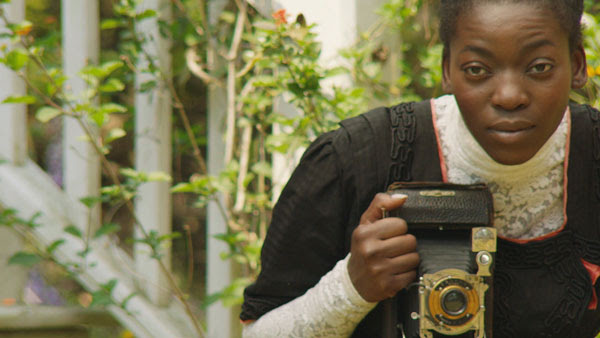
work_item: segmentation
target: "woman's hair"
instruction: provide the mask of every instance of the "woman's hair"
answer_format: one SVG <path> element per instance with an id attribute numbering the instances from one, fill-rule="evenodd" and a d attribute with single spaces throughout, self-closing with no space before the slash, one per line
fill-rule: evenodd
<path id="1" fill-rule="evenodd" d="M 571 49 L 576 48 L 582 41 L 582 34 L 581 19 L 584 7 L 583 0 L 441 0 L 440 15 L 440 38 L 444 45 L 445 52 L 449 52 L 449 44 L 456 31 L 457 21 L 461 15 L 468 15 L 470 10 L 474 5 L 484 3 L 524 3 L 548 9 L 556 15 L 561 25 L 567 32 L 569 39 L 569 45 Z"/>

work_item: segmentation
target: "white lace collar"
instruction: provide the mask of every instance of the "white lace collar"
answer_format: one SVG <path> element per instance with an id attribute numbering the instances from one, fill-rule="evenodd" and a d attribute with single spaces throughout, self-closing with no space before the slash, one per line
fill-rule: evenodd
<path id="1" fill-rule="evenodd" d="M 443 157 L 447 167 L 448 182 L 465 184 L 479 182 L 487 182 L 494 197 L 495 225 L 502 236 L 521 239 L 529 239 L 547 234 L 560 228 L 563 224 L 563 165 L 566 152 L 565 148 L 569 126 L 569 115 L 568 110 L 555 132 L 534 157 L 520 165 L 504 165 L 496 162 L 487 154 L 470 133 L 462 118 L 454 96 L 449 95 L 434 99 L 433 105 Z"/>

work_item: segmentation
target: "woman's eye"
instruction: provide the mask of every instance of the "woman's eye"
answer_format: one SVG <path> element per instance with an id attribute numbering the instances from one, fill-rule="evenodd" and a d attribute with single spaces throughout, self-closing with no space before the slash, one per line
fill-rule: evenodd
<path id="1" fill-rule="evenodd" d="M 464 69 L 467 75 L 477 77 L 483 76 L 487 74 L 488 73 L 486 69 L 482 67 L 478 66 L 469 66 Z"/>
<path id="2" fill-rule="evenodd" d="M 543 64 L 537 64 L 533 66 L 530 68 L 530 72 L 536 74 L 544 73 L 549 71 L 554 67 L 550 64 L 546 63 L 541 63 Z"/>

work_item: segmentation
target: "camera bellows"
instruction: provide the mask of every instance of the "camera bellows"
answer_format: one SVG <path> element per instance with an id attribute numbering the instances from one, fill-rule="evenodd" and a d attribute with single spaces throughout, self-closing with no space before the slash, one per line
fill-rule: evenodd
<path id="1" fill-rule="evenodd" d="M 420 256 L 421 262 L 419 269 L 419 276 L 426 274 L 431 274 L 444 269 L 452 268 L 471 273 L 477 273 L 477 268 L 469 239 L 470 233 L 465 233 L 461 231 L 462 235 L 455 233 L 451 234 L 460 238 L 442 238 L 447 236 L 431 235 L 417 234 L 417 250 Z M 441 235 L 448 235 L 445 232 Z"/>

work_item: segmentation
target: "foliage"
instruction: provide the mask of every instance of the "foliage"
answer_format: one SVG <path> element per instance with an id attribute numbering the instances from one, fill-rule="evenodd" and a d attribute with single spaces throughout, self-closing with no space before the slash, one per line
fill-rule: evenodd
<path id="1" fill-rule="evenodd" d="M 2 48 L 0 61 L 22 77 L 28 88 L 28 95 L 8 98 L 3 103 L 24 103 L 35 107 L 35 118 L 41 123 L 48 123 L 61 116 L 74 119 L 78 122 L 85 134 L 81 141 L 89 143 L 99 156 L 108 182 L 102 187 L 100 196 L 88 196 L 81 200 L 90 209 L 101 202 L 109 206 L 117 204 L 126 207 L 143 237 L 132 240 L 150 247 L 150 256 L 155 259 L 166 274 L 173 292 L 181 301 L 201 337 L 203 332 L 185 296 L 173 277 L 167 270 L 161 259 L 165 245 L 179 234 L 160 235 L 153 231 L 146 231 L 135 215 L 132 200 L 136 196 L 138 188 L 142 183 L 153 181 L 171 181 L 170 177 L 163 173 L 145 173 L 126 168 L 117 171 L 107 158 L 111 150 L 111 144 L 127 134 L 126 130 L 109 122 L 117 115 L 129 113 L 130 109 L 116 98 L 126 90 L 135 72 L 151 74 L 154 79 L 150 82 L 171 85 L 171 79 L 165 77 L 150 55 L 142 48 L 146 36 L 134 30 L 135 22 L 155 17 L 156 13 L 152 11 L 136 12 L 137 1 L 124 1 L 115 4 L 115 12 L 119 16 L 114 20 L 128 29 L 129 35 L 123 44 L 127 46 L 122 54 L 96 64 L 91 63 L 80 70 L 78 76 L 86 82 L 87 86 L 82 92 L 74 92 L 64 85 L 67 79 L 60 65 L 55 65 L 53 55 L 46 52 L 54 49 L 57 41 L 39 38 L 33 33 L 33 22 L 11 23 L 0 8 L 0 14 L 8 30 L 3 36 L 10 42 Z M 73 224 L 64 228 L 65 238 L 56 240 L 47 247 L 40 243 L 35 243 L 36 252 L 19 252 L 11 257 L 10 263 L 30 266 L 42 259 L 50 260 L 61 266 L 72 275 L 76 276 L 96 263 L 86 260 L 92 250 L 92 242 L 113 234 L 121 228 L 113 222 L 107 222 L 93 233 L 89 227 L 83 230 Z M 125 309 L 127 302 L 134 294 L 118 301 L 112 294 L 118 280 L 111 280 L 92 291 L 92 305 L 104 306 L 113 305 Z M 69 237 L 78 239 L 85 246 L 77 254 L 82 261 L 73 262 L 55 259 L 54 253 Z M 3 223 L 20 231 L 34 221 L 20 220 L 12 210 L 5 210 Z M 147 90 L 153 86 L 143 83 L 140 90 Z"/>
<path id="2" fill-rule="evenodd" d="M 321 47 L 314 32 L 314 26 L 307 23 L 302 15 L 292 19 L 283 11 L 275 12 L 272 18 L 263 18 L 242 2 L 237 2 L 233 10 L 225 9 L 215 27 L 205 27 L 205 23 L 199 20 L 202 16 L 187 18 L 197 27 L 194 31 L 212 32 L 214 36 L 199 36 L 191 40 L 188 52 L 194 55 L 188 61 L 188 66 L 197 76 L 209 83 L 222 84 L 227 89 L 228 115 L 225 156 L 225 169 L 218 175 L 195 174 L 186 182 L 179 183 L 172 190 L 176 193 L 195 193 L 198 197 L 197 206 L 204 206 L 209 200 L 219 204 L 230 231 L 216 237 L 228 244 L 231 251 L 222 255 L 223 259 L 230 259 L 241 266 L 243 274 L 219 294 L 208 298 L 208 302 L 219 299 L 230 305 L 241 303 L 243 288 L 255 278 L 260 268 L 260 250 L 270 216 L 273 198 L 271 161 L 274 154 L 289 154 L 306 145 L 317 135 L 336 127 L 338 121 L 364 111 L 367 101 L 362 89 L 335 86 L 326 88 L 322 83 L 349 72 L 345 69 L 324 67 L 319 60 Z M 213 55 L 224 55 L 222 59 L 204 68 L 200 51 L 211 48 L 210 39 L 227 42 L 216 47 Z M 282 97 L 294 106 L 296 113 L 290 114 L 277 102 L 276 97 Z M 286 129 L 285 133 L 273 134 L 275 126 Z M 242 24 L 247 16 L 250 21 L 249 25 Z M 217 193 L 224 195 L 222 200 L 216 199 Z M 223 32 L 227 32 L 231 35 L 222 37 Z"/>
<path id="3" fill-rule="evenodd" d="M 0 225 L 10 227 L 30 242 L 34 244 L 29 246 L 31 249 L 15 252 L 8 260 L 9 264 L 31 267 L 39 263 L 43 260 L 51 261 L 57 265 L 70 276 L 74 277 L 85 269 L 94 265 L 94 262 L 87 262 L 86 257 L 91 250 L 87 245 L 78 255 L 81 261 L 68 261 L 55 259 L 55 251 L 67 241 L 63 238 L 52 241 L 49 245 L 45 245 L 36 241 L 29 235 L 28 230 L 40 226 L 35 220 L 42 215 L 36 214 L 29 219 L 23 219 L 19 217 L 17 211 L 13 209 L 4 209 L 0 214 Z M 90 306 L 103 306 L 112 305 L 117 306 L 127 311 L 127 302 L 137 294 L 134 293 L 129 295 L 120 302 L 116 302 L 111 293 L 119 281 L 113 279 L 104 284 L 100 285 L 99 289 L 92 293 L 92 301 Z M 63 230 L 72 236 L 79 238 L 83 237 L 82 233 L 76 226 L 68 226 Z M 103 227 L 96 232 L 94 239 L 97 240 L 109 234 L 112 231 Z"/>
<path id="4" fill-rule="evenodd" d="M 365 88 L 367 95 L 376 98 L 381 104 L 388 105 L 408 101 L 416 101 L 441 95 L 441 61 L 442 47 L 437 36 L 437 19 L 434 14 L 437 10 L 437 1 L 391 0 L 384 3 L 377 11 L 381 18 L 368 30 L 361 33 L 360 39 L 355 46 L 341 53 L 353 63 L 351 70 L 355 85 Z"/>
<path id="5" fill-rule="evenodd" d="M 573 97 L 576 101 L 589 103 L 597 108 L 600 108 L 600 9 L 597 5 L 595 15 L 590 14 L 586 14 L 584 18 L 585 23 L 584 32 L 584 46 L 586 51 L 588 66 L 587 70 L 589 79 L 588 80 L 588 84 L 581 90 L 573 94 Z"/>

